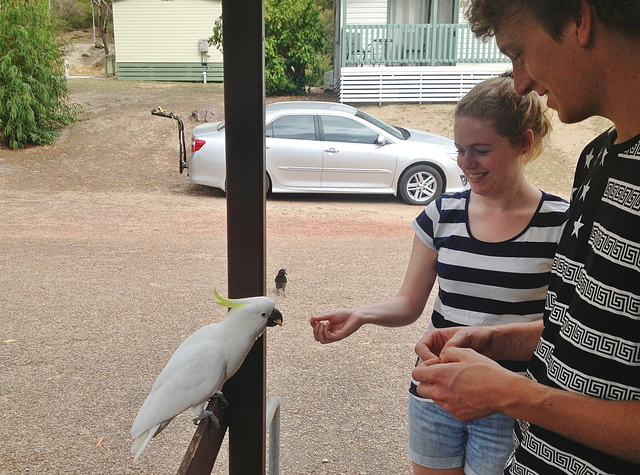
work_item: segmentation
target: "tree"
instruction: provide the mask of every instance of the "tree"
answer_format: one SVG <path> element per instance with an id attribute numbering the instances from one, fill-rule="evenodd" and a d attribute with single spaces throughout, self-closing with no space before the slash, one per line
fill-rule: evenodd
<path id="1" fill-rule="evenodd" d="M 325 38 L 320 18 L 321 9 L 316 5 L 315 0 L 266 0 L 265 5 L 265 82 L 267 95 L 287 94 L 300 95 L 304 94 L 308 70 L 312 71 L 318 67 L 319 61 L 318 56 L 324 46 Z"/>
<path id="2" fill-rule="evenodd" d="M 28 144 L 40 145 L 53 143 L 59 134 L 59 129 L 75 121 L 81 109 L 78 105 L 68 105 L 67 85 L 64 73 L 64 61 L 60 47 L 52 30 L 47 0 L 3 0 L 0 9 L 0 139 L 12 149 L 21 148 Z"/>
<path id="3" fill-rule="evenodd" d="M 321 19 L 322 8 L 316 4 L 316 0 L 265 0 L 265 86 L 267 95 L 303 95 L 310 76 L 319 74 L 321 53 L 327 40 Z M 222 45 L 222 19 L 218 18 L 214 24 L 213 35 L 208 42 L 221 49 Z"/>
<path id="4" fill-rule="evenodd" d="M 109 55 L 109 49 L 107 37 L 109 20 L 112 9 L 112 5 L 111 0 L 108 1 L 104 0 L 90 0 L 97 5 L 98 15 L 98 27 L 102 41 L 102 44 L 105 50 L 105 56 Z"/>

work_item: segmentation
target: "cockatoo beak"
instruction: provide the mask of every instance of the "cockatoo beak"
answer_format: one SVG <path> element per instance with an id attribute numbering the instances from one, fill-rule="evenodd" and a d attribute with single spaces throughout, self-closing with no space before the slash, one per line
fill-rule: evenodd
<path id="1" fill-rule="evenodd" d="M 277 325 L 281 326 L 282 324 L 283 318 L 281 313 L 278 309 L 274 309 L 273 312 L 269 316 L 267 320 L 267 325 L 268 327 L 272 327 Z"/>

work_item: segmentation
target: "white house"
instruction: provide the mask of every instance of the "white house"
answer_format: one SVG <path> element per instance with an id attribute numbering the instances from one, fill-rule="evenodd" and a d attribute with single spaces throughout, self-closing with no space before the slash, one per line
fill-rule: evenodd
<path id="1" fill-rule="evenodd" d="M 195 81 L 223 81 L 223 62 L 222 53 L 214 47 L 209 46 L 207 40 L 212 34 L 215 20 L 222 14 L 221 0 L 113 0 L 113 18 L 116 66 L 119 79 L 138 80 Z"/>
<path id="2" fill-rule="evenodd" d="M 420 102 L 457 101 L 479 81 L 501 74 L 510 68 L 509 60 L 497 49 L 494 39 L 484 42 L 476 38 L 465 21 L 460 0 L 335 0 L 335 38 L 333 82 L 342 102 Z"/>
<path id="3" fill-rule="evenodd" d="M 465 21 L 460 0 L 335 0 L 335 31 L 334 68 L 328 82 L 339 92 L 341 102 L 353 103 L 366 102 L 417 102 L 458 101 L 477 82 L 502 73 L 510 67 L 509 59 L 500 53 L 493 40 L 483 42 L 476 38 Z M 221 52 L 207 43 L 207 38 L 211 36 L 215 20 L 222 14 L 221 0 L 113 0 L 113 12 L 116 66 L 119 79 L 185 81 L 223 81 L 223 60 Z"/>

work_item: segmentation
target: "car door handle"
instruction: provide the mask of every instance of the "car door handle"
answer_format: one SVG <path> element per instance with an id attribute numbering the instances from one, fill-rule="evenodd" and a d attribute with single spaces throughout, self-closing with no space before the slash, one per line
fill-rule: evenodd
<path id="1" fill-rule="evenodd" d="M 332 147 L 333 148 L 325 149 L 324 152 L 333 154 L 338 153 L 338 149 L 337 151 L 336 149 Z"/>

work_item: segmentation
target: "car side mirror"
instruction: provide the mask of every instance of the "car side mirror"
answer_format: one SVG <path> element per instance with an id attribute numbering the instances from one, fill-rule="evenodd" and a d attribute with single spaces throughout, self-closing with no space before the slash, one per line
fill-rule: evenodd
<path id="1" fill-rule="evenodd" d="M 380 134 L 374 143 L 377 145 L 387 145 L 392 144 L 391 140 L 390 140 L 386 138 L 381 134 Z"/>

